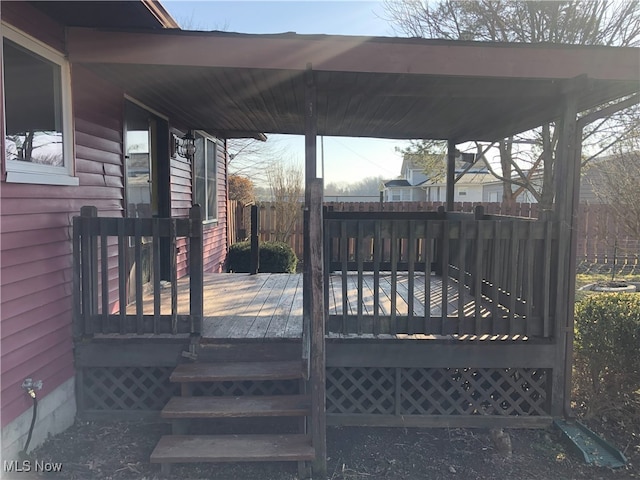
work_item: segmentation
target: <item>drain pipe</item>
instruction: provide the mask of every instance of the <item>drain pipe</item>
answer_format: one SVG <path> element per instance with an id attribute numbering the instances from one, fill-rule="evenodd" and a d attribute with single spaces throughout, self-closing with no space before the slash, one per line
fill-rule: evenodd
<path id="1" fill-rule="evenodd" d="M 30 427 L 28 433 L 27 439 L 24 446 L 23 450 L 19 452 L 19 456 L 23 459 L 28 458 L 28 449 L 31 441 L 34 428 L 37 416 L 37 408 L 38 402 L 36 392 L 36 390 L 42 390 L 42 380 L 34 382 L 30 377 L 24 380 L 21 386 L 33 400 L 33 406 L 32 417 Z"/>

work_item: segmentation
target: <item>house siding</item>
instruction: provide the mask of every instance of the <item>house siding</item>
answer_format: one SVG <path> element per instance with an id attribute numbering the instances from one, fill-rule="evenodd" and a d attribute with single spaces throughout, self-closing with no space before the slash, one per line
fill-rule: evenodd
<path id="1" fill-rule="evenodd" d="M 81 67 L 72 67 L 72 103 L 75 132 L 75 170 L 80 186 L 74 187 L 8 183 L 3 181 L 0 190 L 2 321 L 1 325 L 2 363 L 1 403 L 3 427 L 31 407 L 31 401 L 20 387 L 23 380 L 29 377 L 45 382 L 39 396 L 44 397 L 74 376 L 72 332 L 72 260 L 71 229 L 72 217 L 78 214 L 82 205 L 96 205 L 101 215 L 122 215 L 123 195 L 122 150 L 122 115 L 123 93 Z M 55 48 L 63 51 L 63 28 L 25 3 L 8 3 L 2 7 L 2 19 Z"/>
<path id="2" fill-rule="evenodd" d="M 204 252 L 203 256 L 205 272 L 213 273 L 222 272 L 226 260 L 227 246 L 227 172 L 226 149 L 226 142 L 218 139 L 216 148 L 217 174 L 218 217 L 217 222 L 205 223 L 204 228 Z"/>

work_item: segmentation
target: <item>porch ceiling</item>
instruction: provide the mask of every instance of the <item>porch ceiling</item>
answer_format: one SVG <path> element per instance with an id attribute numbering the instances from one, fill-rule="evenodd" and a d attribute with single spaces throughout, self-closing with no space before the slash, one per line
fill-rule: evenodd
<path id="1" fill-rule="evenodd" d="M 71 28 L 68 34 L 69 59 L 75 64 L 81 64 L 119 85 L 132 97 L 168 115 L 174 124 L 187 128 L 202 129 L 226 137 L 251 136 L 261 133 L 304 134 L 305 69 L 309 62 L 313 67 L 317 92 L 318 134 L 324 135 L 410 139 L 493 140 L 534 127 L 559 116 L 565 95 L 574 90 L 581 111 L 640 90 L 640 56 L 639 49 L 545 45 L 494 44 L 414 39 L 284 35 L 251 35 L 215 32 L 188 32 L 176 30 L 148 31 L 112 31 Z"/>

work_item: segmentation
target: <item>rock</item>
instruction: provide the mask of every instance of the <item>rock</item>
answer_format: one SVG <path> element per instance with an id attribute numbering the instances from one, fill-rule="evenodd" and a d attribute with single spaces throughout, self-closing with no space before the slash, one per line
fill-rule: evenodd
<path id="1" fill-rule="evenodd" d="M 511 457 L 512 453 L 512 446 L 511 439 L 508 433 L 501 428 L 495 428 L 490 430 L 490 435 L 496 449 L 500 454 L 506 457 Z"/>

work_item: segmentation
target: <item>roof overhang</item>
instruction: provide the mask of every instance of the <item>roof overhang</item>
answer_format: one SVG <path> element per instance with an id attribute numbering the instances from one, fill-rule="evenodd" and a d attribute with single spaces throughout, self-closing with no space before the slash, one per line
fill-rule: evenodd
<path id="1" fill-rule="evenodd" d="M 567 96 L 575 94 L 580 112 L 640 90 L 640 49 L 572 46 L 511 44 L 368 37 L 281 35 L 254 35 L 219 32 L 194 32 L 174 30 L 122 31 L 70 28 L 67 35 L 70 62 L 84 66 L 123 88 L 131 96 L 167 114 L 177 125 L 214 132 L 224 137 L 254 136 L 258 133 L 304 134 L 305 69 L 311 64 L 317 93 L 318 135 L 413 139 L 494 140 L 533 128 L 559 117 Z"/>

